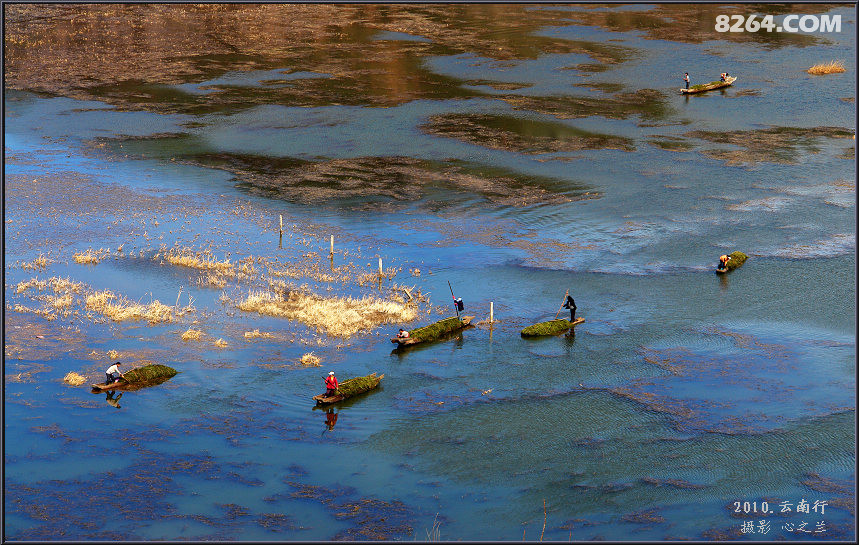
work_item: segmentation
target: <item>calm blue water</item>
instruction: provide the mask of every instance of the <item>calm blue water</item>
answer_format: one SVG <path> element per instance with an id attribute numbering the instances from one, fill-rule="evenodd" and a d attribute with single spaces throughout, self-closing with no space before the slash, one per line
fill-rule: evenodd
<path id="1" fill-rule="evenodd" d="M 672 42 L 562 20 L 533 32 L 505 29 L 492 39 L 527 44 L 539 37 L 612 48 L 621 61 L 598 73 L 572 68 L 595 60 L 585 53 L 550 53 L 498 60 L 477 49 L 424 55 L 413 70 L 440 78 L 423 96 L 378 108 L 350 97 L 311 106 L 280 102 L 265 95 L 294 84 L 327 86 L 337 77 L 295 63 L 264 70 L 233 70 L 171 86 L 170 91 L 194 97 L 248 96 L 242 107 L 170 114 L 122 110 L 101 102 L 7 90 L 5 98 L 5 262 L 4 533 L 10 540 L 236 540 L 429 539 L 435 521 L 441 540 L 526 540 L 807 539 L 851 540 L 855 534 L 855 139 L 855 68 L 855 14 L 841 8 L 843 33 L 803 46 L 724 41 Z M 234 303 L 266 282 L 232 283 L 222 289 L 198 284 L 199 273 L 153 260 L 161 245 L 211 249 L 217 259 L 263 258 L 294 263 L 310 251 L 326 257 L 331 233 L 336 237 L 335 263 L 374 273 L 379 259 L 401 271 L 384 285 L 416 286 L 445 312 L 425 314 L 406 327 L 417 327 L 450 314 L 448 281 L 476 320 L 487 319 L 491 301 L 498 324 L 467 329 L 442 342 L 393 353 L 388 338 L 396 326 L 382 326 L 347 339 L 332 339 L 298 322 L 241 312 Z M 16 290 L 19 281 L 64 277 L 141 302 L 193 302 L 196 312 L 167 325 L 89 320 L 80 314 L 50 321 L 14 305 L 38 309 L 44 303 Z M 123 394 L 118 406 L 62 380 L 70 370 L 100 381 L 111 349 L 125 361 L 167 363 L 180 373 L 165 384 Z M 328 369 L 343 377 L 385 373 L 380 389 L 333 407 L 337 419 L 312 405 Z M 554 317 L 568 289 L 586 321 L 572 335 L 526 340 L 518 334 L 524 326 Z M 627 138 L 633 150 L 550 148 L 572 131 Z M 677 93 L 685 70 L 704 81 L 725 70 L 739 77 L 734 87 L 689 98 Z M 399 48 L 433 43 L 428 34 L 367 30 L 365 42 Z M 319 295 L 386 295 L 374 286 L 301 280 Z M 498 120 L 460 135 L 428 131 L 435 119 Z M 736 250 L 751 256 L 742 268 L 721 278 L 712 273 L 719 254 Z M 833 58 L 845 60 L 846 73 L 812 78 L 804 68 Z M 73 253 L 111 247 L 111 256 L 97 265 L 77 265 Z M 828 502 L 822 511 L 780 513 L 779 503 Z M 734 503 L 767 501 L 773 513 L 736 513 Z M 180 334 L 191 327 L 205 331 L 205 342 L 182 342 Z M 735 135 L 730 144 L 709 141 L 692 130 Z M 642 89 L 658 91 L 641 105 L 622 97 Z M 46 271 L 22 269 L 42 253 L 51 260 Z M 297 365 L 302 353 L 322 357 L 321 369 Z M 769 128 L 791 128 L 793 136 L 767 140 Z M 248 342 L 243 334 L 254 329 L 279 335 Z M 653 10 L 653 6 L 598 8 L 618 12 Z M 801 131 L 821 127 L 842 129 L 836 136 Z M 665 140 L 685 145 L 681 152 L 655 144 Z M 279 241 L 278 215 L 287 229 Z"/>

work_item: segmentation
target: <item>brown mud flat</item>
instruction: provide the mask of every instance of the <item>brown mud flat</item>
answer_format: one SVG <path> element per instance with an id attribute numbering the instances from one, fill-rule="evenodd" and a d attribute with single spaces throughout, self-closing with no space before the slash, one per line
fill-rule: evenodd
<path id="1" fill-rule="evenodd" d="M 659 121 L 668 116 L 671 110 L 667 103 L 667 97 L 662 91 L 651 89 L 641 89 L 633 92 L 620 93 L 606 97 L 576 96 L 553 96 L 549 97 L 508 95 L 497 97 L 507 102 L 516 110 L 528 110 L 554 116 L 560 119 L 570 119 L 597 116 L 613 119 L 627 119 L 633 116 L 638 116 L 644 121 Z"/>
<path id="2" fill-rule="evenodd" d="M 262 103 L 310 106 L 335 103 L 392 106 L 413 100 L 482 96 L 479 92 L 460 87 L 462 81 L 430 72 L 421 61 L 425 56 L 470 53 L 498 61 L 535 58 L 545 54 L 587 54 L 597 63 L 618 63 L 632 56 L 629 47 L 537 35 L 538 29 L 558 24 L 557 14 L 520 5 L 311 5 L 224 5 L 115 4 L 109 5 L 10 5 L 5 13 L 6 88 L 106 102 L 119 108 L 186 113 L 243 109 Z M 174 89 L 170 85 L 205 82 L 231 70 L 247 71 L 284 69 L 284 77 L 255 89 L 238 90 L 225 85 L 215 87 L 216 92 L 200 96 Z M 389 40 L 373 38 L 381 31 L 411 34 L 427 40 Z M 293 71 L 312 72 L 325 77 L 291 79 L 285 77 Z"/>
<path id="3" fill-rule="evenodd" d="M 852 130 L 840 127 L 797 128 L 789 127 L 773 127 L 771 128 L 729 132 L 707 131 L 692 131 L 685 134 L 686 137 L 694 138 L 717 144 L 726 144 L 744 148 L 739 150 L 717 149 L 705 149 L 700 152 L 709 157 L 722 161 L 731 166 L 764 162 L 788 164 L 795 164 L 800 153 L 814 154 L 822 151 L 818 144 L 821 138 L 838 139 L 851 139 L 854 134 Z"/>
<path id="4" fill-rule="evenodd" d="M 428 123 L 420 127 L 427 133 L 439 136 L 455 138 L 472 144 L 500 150 L 531 154 L 581 151 L 582 150 L 615 149 L 626 151 L 634 151 L 635 147 L 632 139 L 613 135 L 596 133 L 557 123 L 524 119 L 511 116 L 479 114 L 450 114 L 431 117 Z"/>
<path id="5" fill-rule="evenodd" d="M 368 541 L 396 539 L 410 536 L 413 532 L 415 511 L 400 500 L 385 501 L 374 498 L 355 498 L 356 490 L 350 487 L 329 488 L 322 486 L 310 485 L 286 481 L 296 491 L 289 495 L 294 498 L 310 499 L 322 503 L 338 520 L 351 522 L 351 527 L 339 532 L 330 539 L 335 541 L 350 540 Z"/>

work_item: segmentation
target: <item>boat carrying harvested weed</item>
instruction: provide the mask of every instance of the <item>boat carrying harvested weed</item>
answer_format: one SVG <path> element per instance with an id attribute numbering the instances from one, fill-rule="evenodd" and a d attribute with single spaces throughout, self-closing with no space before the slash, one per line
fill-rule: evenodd
<path id="1" fill-rule="evenodd" d="M 747 255 L 740 251 L 736 251 L 729 254 L 729 259 L 726 264 L 724 269 L 716 269 L 716 274 L 723 274 L 734 270 L 738 268 L 744 264 L 748 257 Z"/>
<path id="2" fill-rule="evenodd" d="M 558 319 L 537 323 L 524 328 L 521 332 L 521 337 L 529 337 L 555 335 L 562 333 L 579 324 L 585 322 L 584 318 L 579 317 L 572 321 L 564 319 Z"/>
<path id="3" fill-rule="evenodd" d="M 445 334 L 468 327 L 475 316 L 463 316 L 461 319 L 454 316 L 439 321 L 424 327 L 410 331 L 409 336 L 405 338 L 399 337 L 391 338 L 391 342 L 402 346 L 406 346 L 436 340 Z"/>
<path id="4" fill-rule="evenodd" d="M 317 405 L 324 405 L 338 402 L 354 396 L 376 388 L 385 374 L 377 376 L 377 372 L 369 375 L 358 377 L 346 380 L 339 384 L 336 395 L 328 397 L 324 394 L 316 395 L 312 399 L 316 401 Z"/>
<path id="5" fill-rule="evenodd" d="M 177 374 L 176 370 L 168 366 L 159 364 L 149 364 L 138 368 L 135 368 L 127 372 L 115 383 L 109 383 L 91 384 L 94 393 L 106 390 L 134 390 L 163 383 Z"/>
<path id="6" fill-rule="evenodd" d="M 686 94 L 693 94 L 707 91 L 726 87 L 732 85 L 737 78 L 728 76 L 724 81 L 715 81 L 705 84 L 692 85 L 689 89 L 681 89 L 681 93 Z"/>

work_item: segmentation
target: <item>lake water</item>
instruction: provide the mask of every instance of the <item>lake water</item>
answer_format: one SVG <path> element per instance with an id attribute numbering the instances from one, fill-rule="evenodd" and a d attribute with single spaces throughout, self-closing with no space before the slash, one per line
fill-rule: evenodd
<path id="1" fill-rule="evenodd" d="M 348 6 L 324 26 L 306 9 L 295 15 L 295 28 L 315 28 L 326 39 L 274 42 L 266 55 L 236 46 L 229 54 L 190 47 L 204 26 L 244 13 L 217 10 L 185 29 L 167 6 L 156 10 L 168 43 L 182 44 L 162 68 L 172 81 L 112 75 L 112 83 L 50 84 L 5 88 L 4 535 L 10 540 L 476 540 L 853 539 L 855 535 L 855 10 L 829 5 L 816 12 L 841 16 L 841 33 L 781 36 L 718 34 L 707 22 L 729 6 L 486 6 L 462 7 Z M 347 338 L 332 337 L 302 323 L 240 310 L 237 301 L 270 285 L 265 274 L 206 285 L 199 270 L 171 265 L 156 253 L 171 246 L 210 251 L 216 260 L 260 259 L 376 273 L 379 260 L 397 272 L 379 284 L 331 281 L 307 274 L 288 279 L 321 296 L 390 297 L 394 283 L 429 295 L 411 329 L 453 314 L 448 283 L 479 324 L 438 342 L 394 352 L 389 339 L 399 324 L 380 325 Z M 67 313 L 24 282 L 62 277 L 139 302 L 194 307 L 170 323 L 116 322 L 88 311 L 79 292 Z M 168 364 L 180 373 L 159 386 L 126 392 L 113 404 L 88 388 L 114 360 Z M 342 378 L 384 373 L 380 389 L 322 410 L 312 405 L 329 369 Z M 522 327 L 555 317 L 568 289 L 585 320 L 572 334 L 524 340 Z M 678 93 L 686 70 L 697 84 L 726 71 L 738 78 L 733 87 L 689 97 Z M 289 26 L 287 5 L 247 9 L 262 36 Z M 722 277 L 713 273 L 719 255 L 737 250 L 751 256 L 742 267 Z M 806 68 L 833 59 L 844 60 L 845 73 L 812 77 Z M 96 265 L 79 264 L 72 256 L 87 250 L 110 249 Z M 126 19 L 88 20 L 82 23 L 122 29 Z M 308 351 L 321 358 L 321 368 L 297 363 Z M 80 387 L 63 382 L 70 371 L 88 378 Z M 202 341 L 183 341 L 187 329 L 203 330 Z M 703 23 L 678 27 L 692 12 Z M 336 238 L 333 264 L 327 260 L 331 234 Z M 112 51 L 108 35 L 95 51 Z M 248 338 L 254 329 L 273 337 Z M 30 267 L 41 254 L 48 265 Z"/>

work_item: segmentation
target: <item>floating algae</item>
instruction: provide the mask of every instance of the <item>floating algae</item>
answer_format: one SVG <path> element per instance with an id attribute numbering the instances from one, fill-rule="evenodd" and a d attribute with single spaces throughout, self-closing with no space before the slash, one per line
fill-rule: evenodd
<path id="1" fill-rule="evenodd" d="M 534 324 L 525 328 L 520 332 L 523 337 L 533 336 L 554 335 L 564 332 L 575 325 L 584 321 L 584 318 L 579 318 L 574 321 L 570 321 L 565 319 L 558 319 Z"/>

